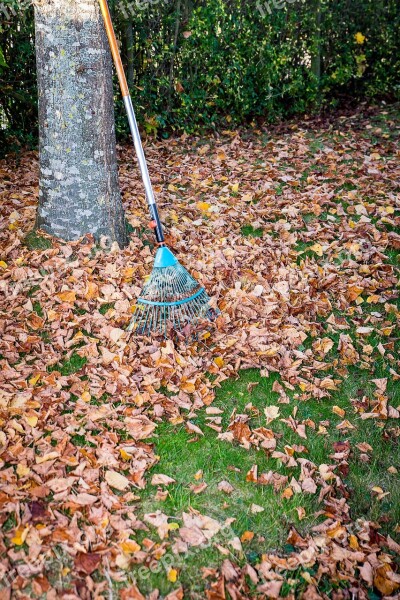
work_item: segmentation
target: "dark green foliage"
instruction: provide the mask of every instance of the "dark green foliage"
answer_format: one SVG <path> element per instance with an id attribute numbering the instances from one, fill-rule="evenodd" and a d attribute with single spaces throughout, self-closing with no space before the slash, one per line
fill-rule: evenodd
<path id="1" fill-rule="evenodd" d="M 34 44 L 34 29 L 33 8 L 28 0 L 1 0 L 0 5 L 0 154 L 18 149 L 21 142 L 30 145 L 36 142 L 37 134 L 37 105 L 36 74 Z"/>
<path id="2" fill-rule="evenodd" d="M 168 136 L 171 131 L 192 131 L 219 126 L 225 127 L 259 118 L 270 120 L 335 105 L 343 99 L 399 98 L 400 94 L 400 12 L 397 0 L 268 0 L 245 2 L 241 0 L 171 0 L 167 1 L 123 0 L 111 3 L 138 117 L 148 134 Z M 32 8 L 17 9 L 17 0 L 3 0 L 2 7 L 8 7 L 8 17 L 0 11 L 0 137 L 7 142 L 0 145 L 4 151 L 12 149 L 19 139 L 30 142 L 36 135 L 36 103 L 33 12 Z M 127 132 L 126 119 L 121 102 L 116 111 L 118 132 L 123 135 Z"/>

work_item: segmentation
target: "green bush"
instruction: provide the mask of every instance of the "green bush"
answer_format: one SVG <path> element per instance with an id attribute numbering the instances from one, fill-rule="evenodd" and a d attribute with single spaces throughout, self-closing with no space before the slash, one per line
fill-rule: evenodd
<path id="1" fill-rule="evenodd" d="M 260 118 L 270 120 L 313 111 L 349 98 L 357 100 L 396 99 L 400 98 L 400 10 L 397 0 L 262 0 L 251 2 L 239 0 L 114 0 L 111 5 L 122 46 L 123 59 L 127 66 L 133 99 L 141 122 L 149 133 L 167 136 L 172 131 L 197 131 L 204 128 L 226 127 Z M 34 141 L 37 131 L 33 15 L 33 8 L 17 9 L 21 4 L 13 0 L 4 0 L 0 7 L 14 8 L 7 17 L 0 12 L 0 139 L 3 149 L 18 141 Z M 117 109 L 117 131 L 122 135 L 126 133 L 126 121 L 121 102 Z"/>
<path id="2" fill-rule="evenodd" d="M 0 0 L 0 153 L 18 147 L 20 143 L 35 143 L 37 136 L 37 100 L 35 58 L 33 8 L 26 1 L 6 0 Z"/>

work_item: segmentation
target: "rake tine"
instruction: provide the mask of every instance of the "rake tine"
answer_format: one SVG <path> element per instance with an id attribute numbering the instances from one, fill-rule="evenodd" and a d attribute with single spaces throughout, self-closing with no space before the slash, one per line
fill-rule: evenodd
<path id="1" fill-rule="evenodd" d="M 182 331 L 187 324 L 197 323 L 198 319 L 208 315 L 209 308 L 209 298 L 204 288 L 195 280 L 166 247 L 162 247 L 158 250 L 153 270 L 138 299 L 138 307 L 133 316 L 132 321 L 128 329 L 133 330 L 137 333 L 147 335 L 153 332 L 167 336 L 169 321 L 174 329 Z"/>

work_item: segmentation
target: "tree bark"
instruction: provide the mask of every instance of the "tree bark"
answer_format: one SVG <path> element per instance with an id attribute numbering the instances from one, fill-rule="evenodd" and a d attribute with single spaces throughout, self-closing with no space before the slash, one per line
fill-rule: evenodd
<path id="1" fill-rule="evenodd" d="M 36 48 L 39 103 L 39 132 L 40 170 L 39 203 L 36 226 L 55 236 L 68 240 L 75 240 L 89 232 L 97 239 L 104 235 L 123 246 L 127 243 L 126 225 L 119 188 L 114 117 L 111 56 L 97 0 L 42 0 L 35 5 Z"/>

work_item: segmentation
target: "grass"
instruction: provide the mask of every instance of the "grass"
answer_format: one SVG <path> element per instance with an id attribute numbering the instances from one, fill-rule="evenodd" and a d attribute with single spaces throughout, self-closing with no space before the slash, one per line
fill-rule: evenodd
<path id="1" fill-rule="evenodd" d="M 203 408 L 190 421 L 202 429 L 204 437 L 188 433 L 183 424 L 159 423 L 154 441 L 160 460 L 149 474 L 149 481 L 156 472 L 175 478 L 175 483 L 168 486 L 168 497 L 163 501 L 155 499 L 156 487 L 149 485 L 140 493 L 141 501 L 137 508 L 138 517 L 159 510 L 170 517 L 170 522 L 182 524 L 182 513 L 194 509 L 221 522 L 229 518 L 235 519 L 231 526 L 230 538 L 223 540 L 214 539 L 230 551 L 237 563 L 257 562 L 263 552 L 291 548 L 284 545 L 292 523 L 303 535 L 320 520 L 314 514 L 324 507 L 318 503 L 318 494 L 297 493 L 290 499 L 282 498 L 281 492 L 274 492 L 272 486 L 263 486 L 246 480 L 246 474 L 256 463 L 259 475 L 270 470 L 298 479 L 299 467 L 288 469 L 277 459 L 268 457 L 263 450 L 249 449 L 218 439 L 218 434 L 207 426 L 208 416 Z M 350 502 L 352 519 L 365 518 L 381 525 L 382 531 L 393 536 L 396 525 L 400 522 L 400 490 L 397 476 L 388 471 L 389 467 L 400 469 L 400 455 L 393 425 L 388 421 L 362 420 L 354 408 L 352 400 L 364 395 L 371 397 L 375 387 L 369 380 L 371 374 L 354 368 L 330 399 L 303 401 L 300 393 L 290 392 L 290 404 L 279 404 L 279 394 L 272 391 L 273 382 L 280 379 L 275 374 L 266 379 L 256 370 L 242 371 L 238 379 L 224 381 L 212 406 L 222 409 L 221 422 L 223 431 L 227 429 L 232 411 L 250 415 L 251 429 L 265 424 L 264 408 L 268 405 L 280 406 L 280 417 L 268 425 L 278 439 L 277 450 L 283 451 L 284 446 L 304 445 L 305 450 L 294 455 L 306 457 L 317 465 L 332 464 L 333 442 L 348 440 L 352 449 L 349 461 L 349 473 L 344 479 L 351 493 Z M 212 545 L 204 549 L 198 548 L 180 558 L 169 553 L 166 560 L 157 573 L 142 567 L 137 583 L 144 594 L 157 587 L 163 595 L 178 586 L 168 580 L 168 570 L 171 566 L 178 571 L 178 582 L 193 593 L 202 594 L 204 589 L 201 567 L 217 567 L 225 557 Z M 296 420 L 312 419 L 316 424 L 316 428 L 307 427 L 307 440 L 302 439 L 279 418 L 289 418 L 296 407 Z M 243 554 L 234 550 L 227 544 L 227 540 L 250 531 L 254 534 L 253 540 L 243 542 Z M 394 406 L 400 405 L 400 389 L 389 383 L 389 395 Z M 372 447 L 369 462 L 364 462 L 361 451 L 356 446 L 365 441 Z M 235 490 L 229 495 L 218 489 L 218 484 L 223 480 L 229 482 Z M 355 428 L 344 432 L 336 427 L 344 419 L 348 419 Z M 372 489 L 377 485 L 390 494 L 380 501 Z M 208 485 L 202 493 L 196 494 L 192 487 L 204 482 Z M 317 433 L 320 420 L 326 423 L 327 435 Z M 332 411 L 335 405 L 345 410 L 345 416 L 339 416 Z M 300 522 L 296 507 L 302 507 L 307 515 Z M 253 503 L 265 509 L 254 514 L 251 509 Z M 158 538 L 152 527 L 150 536 L 148 532 L 143 537 Z M 136 569 L 131 574 L 134 578 L 138 573 Z"/>
<path id="2" fill-rule="evenodd" d="M 51 248 L 52 246 L 51 240 L 40 235 L 34 230 L 26 235 L 24 239 L 24 243 L 26 247 L 30 250 L 45 250 Z"/>
<path id="3" fill-rule="evenodd" d="M 108 311 L 109 310 L 114 308 L 115 302 L 111 302 L 113 303 L 106 303 L 102 305 L 99 309 L 100 314 L 105 315 Z"/>
<path id="4" fill-rule="evenodd" d="M 263 229 L 261 228 L 255 228 L 251 225 L 245 225 L 241 227 L 241 232 L 244 237 L 248 237 L 259 238 L 263 237 Z"/>
<path id="5" fill-rule="evenodd" d="M 80 356 L 77 352 L 73 352 L 69 358 L 65 358 L 61 363 L 48 367 L 49 372 L 55 371 L 59 371 L 62 376 L 67 376 L 80 371 L 87 362 L 87 358 L 84 356 Z"/>

